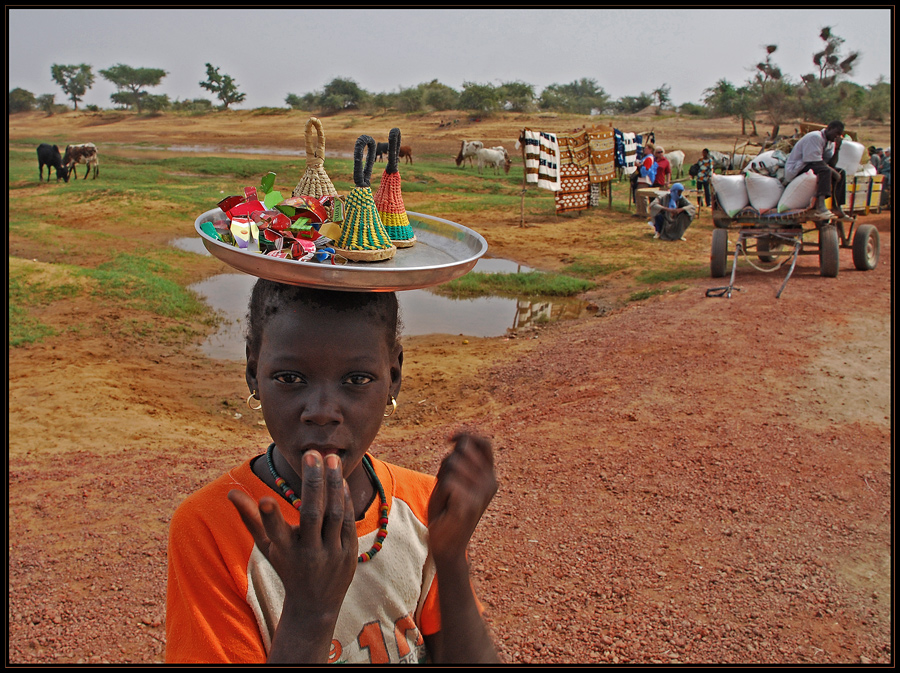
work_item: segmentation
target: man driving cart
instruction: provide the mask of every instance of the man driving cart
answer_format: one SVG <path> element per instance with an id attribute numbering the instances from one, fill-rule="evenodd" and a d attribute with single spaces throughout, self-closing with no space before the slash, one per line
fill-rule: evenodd
<path id="1" fill-rule="evenodd" d="M 819 220 L 829 220 L 834 217 L 843 218 L 848 217 L 841 207 L 844 203 L 846 175 L 844 171 L 835 167 L 838 157 L 844 131 L 844 124 L 839 121 L 832 121 L 824 129 L 807 132 L 793 147 L 785 163 L 785 184 L 789 183 L 804 172 L 812 170 L 817 178 L 816 206 L 813 218 Z M 826 200 L 832 196 L 832 211 L 826 207 Z"/>

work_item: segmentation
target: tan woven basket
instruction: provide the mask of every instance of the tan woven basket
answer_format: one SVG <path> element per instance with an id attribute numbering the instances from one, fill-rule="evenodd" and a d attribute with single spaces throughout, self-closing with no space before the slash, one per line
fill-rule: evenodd
<path id="1" fill-rule="evenodd" d="M 329 195 L 338 196 L 338 192 L 333 185 L 324 168 L 325 146 L 325 138 L 321 122 L 318 118 L 310 117 L 305 126 L 306 152 L 307 156 L 305 173 L 293 191 L 292 196 L 308 195 L 318 198 Z"/>

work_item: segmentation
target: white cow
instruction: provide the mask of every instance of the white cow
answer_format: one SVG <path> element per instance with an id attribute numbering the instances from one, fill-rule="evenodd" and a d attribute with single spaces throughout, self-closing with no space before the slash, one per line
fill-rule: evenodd
<path id="1" fill-rule="evenodd" d="M 714 169 L 719 169 L 724 172 L 730 169 L 731 163 L 731 157 L 726 153 L 710 150 L 709 155 L 713 162 Z"/>
<path id="2" fill-rule="evenodd" d="M 679 179 L 683 174 L 683 168 L 685 157 L 684 151 L 679 150 L 668 152 L 666 152 L 664 156 L 669 162 L 673 178 L 676 177 L 676 172 Z"/>
<path id="3" fill-rule="evenodd" d="M 478 172 L 481 173 L 485 167 L 493 168 L 495 173 L 498 173 L 501 168 L 508 174 L 511 163 L 507 150 L 501 146 L 488 149 L 484 148 L 476 149 L 475 155 L 477 164 Z"/>
<path id="4" fill-rule="evenodd" d="M 473 163 L 477 150 L 484 148 L 483 142 L 479 141 L 471 141 L 463 140 L 458 154 L 456 158 L 456 166 L 464 165 L 465 159 L 469 160 L 470 165 Z"/>

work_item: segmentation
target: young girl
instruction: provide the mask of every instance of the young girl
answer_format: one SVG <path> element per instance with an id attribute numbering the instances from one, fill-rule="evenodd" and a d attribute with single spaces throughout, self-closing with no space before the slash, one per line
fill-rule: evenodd
<path id="1" fill-rule="evenodd" d="M 301 288 L 259 279 L 250 298 L 246 377 L 254 409 L 259 405 L 273 441 L 266 454 L 253 458 L 186 499 L 174 514 L 170 527 L 166 662 L 285 663 L 494 662 L 498 659 L 472 590 L 466 557 L 467 543 L 497 488 L 490 443 L 482 438 L 459 434 L 435 478 L 384 463 L 366 453 L 385 417 L 393 413 L 400 388 L 403 353 L 399 338 L 397 298 L 394 293 L 361 293 Z"/>

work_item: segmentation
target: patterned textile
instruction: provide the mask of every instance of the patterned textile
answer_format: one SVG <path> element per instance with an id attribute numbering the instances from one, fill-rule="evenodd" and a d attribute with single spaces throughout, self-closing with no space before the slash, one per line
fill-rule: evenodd
<path id="1" fill-rule="evenodd" d="M 600 203 L 600 191 L 601 187 L 600 183 L 591 183 L 590 188 L 590 197 L 589 202 L 591 207 L 598 207 Z"/>
<path id="2" fill-rule="evenodd" d="M 636 161 L 638 154 L 638 147 L 636 141 L 636 137 L 634 133 L 628 133 L 622 132 L 622 139 L 623 165 L 625 175 L 631 175 L 636 169 Z"/>
<path id="3" fill-rule="evenodd" d="M 588 136 L 585 132 L 572 132 L 570 133 L 562 133 L 556 134 L 560 149 L 560 165 L 571 163 L 583 168 L 589 166 L 590 152 Z"/>
<path id="4" fill-rule="evenodd" d="M 560 190 L 555 194 L 556 212 L 564 212 L 587 209 L 590 205 L 589 201 L 591 184 L 589 177 L 589 169 L 581 167 L 575 164 L 565 164 L 560 167 Z"/>
<path id="5" fill-rule="evenodd" d="M 524 129 L 516 145 L 517 150 L 521 145 L 525 145 L 525 169 L 526 183 L 536 183 L 538 187 L 557 192 L 560 188 L 560 154 L 559 145 L 555 134 L 535 131 Z"/>
<path id="6" fill-rule="evenodd" d="M 588 130 L 587 135 L 589 140 L 590 154 L 589 174 L 591 183 L 598 183 L 612 180 L 615 175 L 615 161 L 614 156 L 615 148 L 614 129 L 607 127 L 595 127 Z"/>

